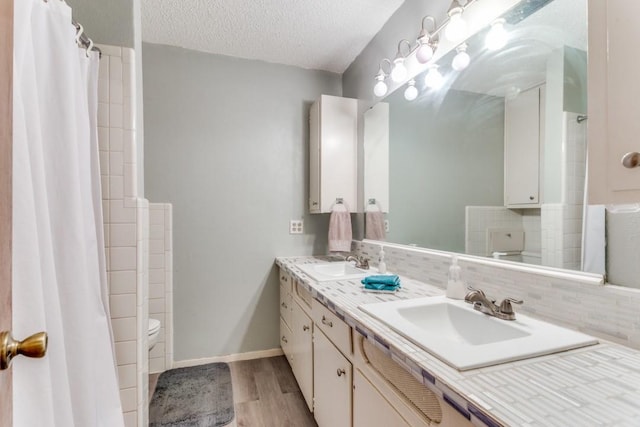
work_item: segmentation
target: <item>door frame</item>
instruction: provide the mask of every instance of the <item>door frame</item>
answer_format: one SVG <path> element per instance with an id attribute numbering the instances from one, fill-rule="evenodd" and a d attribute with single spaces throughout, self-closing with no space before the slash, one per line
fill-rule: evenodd
<path id="1" fill-rule="evenodd" d="M 13 89 L 13 12 L 14 0 L 0 0 L 0 331 L 11 331 L 12 322 L 11 271 L 12 203 L 12 158 L 13 130 L 12 125 Z M 0 372 L 0 427 L 11 427 L 13 419 L 12 382 L 11 368 Z"/>

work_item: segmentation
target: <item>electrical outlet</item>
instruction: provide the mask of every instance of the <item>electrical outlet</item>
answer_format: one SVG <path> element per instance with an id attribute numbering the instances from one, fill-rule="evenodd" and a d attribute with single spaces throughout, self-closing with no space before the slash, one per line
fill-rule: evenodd
<path id="1" fill-rule="evenodd" d="M 385 232 L 389 232 L 389 220 L 384 220 L 384 226 Z"/>
<path id="2" fill-rule="evenodd" d="M 292 234 L 303 234 L 303 220 L 296 220 L 292 219 L 291 221 L 290 219 L 290 224 L 289 233 Z"/>

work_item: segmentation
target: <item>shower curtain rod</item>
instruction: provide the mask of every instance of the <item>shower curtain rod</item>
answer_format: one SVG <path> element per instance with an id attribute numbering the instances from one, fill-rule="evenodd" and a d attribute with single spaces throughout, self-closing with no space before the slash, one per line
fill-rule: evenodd
<path id="1" fill-rule="evenodd" d="M 87 36 L 81 24 L 80 24 L 72 18 L 72 23 L 76 30 L 77 31 L 82 31 L 79 37 L 77 37 L 78 42 L 86 49 L 91 48 L 92 51 L 97 51 L 100 57 L 103 55 L 100 49 L 94 45 L 92 40 Z"/>

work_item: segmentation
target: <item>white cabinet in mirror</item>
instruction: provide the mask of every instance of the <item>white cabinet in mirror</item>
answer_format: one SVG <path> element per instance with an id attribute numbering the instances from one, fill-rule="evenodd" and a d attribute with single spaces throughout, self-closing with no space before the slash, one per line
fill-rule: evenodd
<path id="1" fill-rule="evenodd" d="M 507 251 L 511 259 L 557 268 L 581 270 L 583 200 L 585 192 L 586 150 L 586 122 L 576 123 L 576 117 L 587 113 L 587 0 L 555 0 L 536 10 L 526 9 L 532 2 L 521 2 L 505 14 L 505 28 L 509 36 L 507 44 L 499 50 L 487 50 L 485 40 L 490 28 L 486 27 L 465 41 L 471 61 L 466 69 L 457 72 L 451 65 L 456 49 L 439 57 L 437 65 L 446 80 L 440 89 L 426 88 L 425 75 L 414 76 L 420 93 L 414 101 L 406 101 L 401 88 L 383 100 L 388 104 L 389 174 L 389 209 L 386 219 L 393 225 L 385 238 L 390 242 L 488 257 Z M 537 120 L 530 126 L 510 127 L 510 104 L 537 90 Z M 521 247 L 504 251 L 490 242 L 496 230 L 515 235 L 524 234 Z M 527 139 L 536 139 L 539 146 L 528 146 L 526 152 L 509 150 L 515 143 Z M 365 173 L 364 192 L 373 192 L 377 184 Z M 525 199 L 513 202 L 511 190 L 524 194 Z M 380 126 L 365 119 L 365 135 L 369 126 Z M 365 149 L 365 172 L 368 167 Z M 543 95 L 537 88 L 545 86 Z M 528 121 L 521 118 L 520 126 Z M 481 1 L 473 5 L 481 8 Z M 524 161 L 526 166 L 515 164 Z"/>

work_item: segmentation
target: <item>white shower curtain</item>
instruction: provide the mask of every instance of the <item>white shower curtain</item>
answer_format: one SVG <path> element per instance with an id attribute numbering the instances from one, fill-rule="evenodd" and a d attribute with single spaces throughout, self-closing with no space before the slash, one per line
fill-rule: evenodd
<path id="1" fill-rule="evenodd" d="M 49 348 L 45 359 L 17 358 L 14 362 L 14 426 L 122 426 L 123 422 L 108 310 L 96 121 L 97 113 L 97 73 L 99 60 L 95 52 L 88 55 L 74 43 L 75 30 L 71 23 L 71 10 L 62 0 L 15 0 L 14 61 L 13 286 L 13 329 L 15 337 L 24 337 L 41 329 L 49 334 Z"/>

